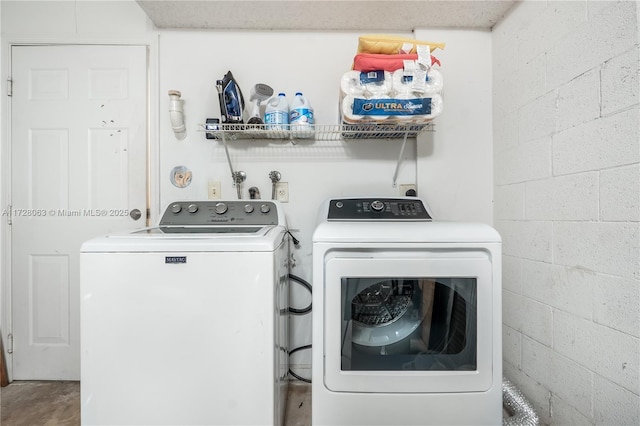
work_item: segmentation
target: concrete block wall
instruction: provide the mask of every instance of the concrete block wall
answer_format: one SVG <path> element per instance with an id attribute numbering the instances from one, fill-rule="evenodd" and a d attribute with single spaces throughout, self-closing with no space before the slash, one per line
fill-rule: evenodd
<path id="1" fill-rule="evenodd" d="M 504 372 L 534 404 L 544 424 L 636 425 L 640 423 L 640 174 L 639 39 L 640 4 L 634 1 L 523 1 L 493 29 L 494 222 L 504 241 L 503 335 Z"/>

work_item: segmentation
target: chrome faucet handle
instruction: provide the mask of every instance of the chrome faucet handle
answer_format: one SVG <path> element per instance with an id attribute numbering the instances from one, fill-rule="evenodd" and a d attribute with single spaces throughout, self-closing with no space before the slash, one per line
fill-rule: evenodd
<path id="1" fill-rule="evenodd" d="M 241 199 L 241 185 L 246 179 L 246 173 L 243 171 L 234 171 L 232 177 L 237 190 L 237 195 L 238 199 Z"/>
<path id="2" fill-rule="evenodd" d="M 280 172 L 276 171 L 272 171 L 269 173 L 269 177 L 272 182 L 272 183 L 276 183 L 280 181 L 281 177 L 281 176 Z"/>
<path id="3" fill-rule="evenodd" d="M 281 176 L 280 172 L 276 171 L 272 171 L 269 173 L 269 177 L 272 183 L 272 200 L 276 200 L 276 184 L 281 180 Z"/>

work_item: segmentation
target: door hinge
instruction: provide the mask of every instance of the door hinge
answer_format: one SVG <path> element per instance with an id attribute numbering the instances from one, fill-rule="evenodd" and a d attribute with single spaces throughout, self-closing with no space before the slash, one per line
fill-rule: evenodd
<path id="1" fill-rule="evenodd" d="M 10 79 L 8 79 L 7 82 L 7 94 L 10 98 L 12 96 L 13 88 L 12 89 L 13 81 Z"/>
<path id="2" fill-rule="evenodd" d="M 7 336 L 8 341 L 7 342 L 7 352 L 8 354 L 12 354 L 13 352 L 13 334 L 11 333 L 10 332 Z"/>
<path id="3" fill-rule="evenodd" d="M 7 217 L 7 223 L 8 225 L 12 225 L 12 205 L 9 204 L 2 213 L 2 215 Z"/>
<path id="4" fill-rule="evenodd" d="M 148 207 L 146 210 L 146 218 L 148 221 L 151 217 L 150 209 Z"/>

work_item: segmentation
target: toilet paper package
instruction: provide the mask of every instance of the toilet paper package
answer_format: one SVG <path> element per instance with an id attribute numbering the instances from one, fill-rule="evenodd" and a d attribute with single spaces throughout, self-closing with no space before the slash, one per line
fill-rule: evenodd
<path id="1" fill-rule="evenodd" d="M 428 95 L 441 94 L 443 90 L 443 78 L 441 73 L 437 69 L 431 68 L 425 74 L 423 84 L 416 84 L 416 76 L 403 70 L 397 70 L 392 75 L 392 85 L 393 89 L 396 94 L 400 93 L 404 94 L 419 93 L 423 95 Z"/>
<path id="2" fill-rule="evenodd" d="M 442 98 L 438 95 L 432 98 L 418 98 L 406 96 L 406 99 L 386 97 L 387 98 L 367 99 L 350 96 L 346 96 L 342 99 L 340 112 L 342 125 L 342 138 L 347 139 L 376 139 L 380 138 L 393 139 L 400 139 L 406 137 L 414 137 L 428 126 L 434 117 L 442 113 Z"/>
<path id="3" fill-rule="evenodd" d="M 352 70 L 345 73 L 341 80 L 341 91 L 344 96 L 349 95 L 367 98 L 371 98 L 391 95 L 393 84 L 393 76 L 391 72 L 381 70 L 366 72 Z"/>
<path id="4" fill-rule="evenodd" d="M 431 53 L 435 50 L 444 48 L 444 43 L 426 42 L 394 36 L 367 35 L 359 37 L 359 46 L 350 71 L 344 72 L 340 84 L 339 112 L 345 138 L 382 137 L 399 137 L 413 135 L 425 129 L 443 110 L 443 76 L 439 69 L 442 62 Z"/>
<path id="5" fill-rule="evenodd" d="M 410 123 L 417 124 L 426 124 L 442 113 L 443 107 L 442 92 L 443 84 L 441 72 L 432 68 L 424 74 L 407 72 L 403 70 L 398 70 L 393 73 L 382 71 L 361 72 L 352 70 L 347 72 L 343 75 L 341 83 L 340 112 L 342 122 L 349 124 L 387 124 L 394 125 Z M 415 75 L 420 77 L 420 81 L 414 80 Z"/>
<path id="6" fill-rule="evenodd" d="M 351 124 L 366 123 L 372 123 L 387 124 L 385 123 L 398 124 L 407 122 L 418 123 L 427 123 L 442 113 L 443 107 L 442 97 L 436 94 L 429 97 L 416 97 L 405 94 L 394 97 L 387 97 L 373 98 L 369 99 L 347 95 L 342 99 L 340 111 L 343 122 Z"/>

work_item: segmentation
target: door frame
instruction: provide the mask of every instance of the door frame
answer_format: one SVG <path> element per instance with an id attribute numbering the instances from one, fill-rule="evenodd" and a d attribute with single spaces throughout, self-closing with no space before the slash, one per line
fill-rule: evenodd
<path id="1" fill-rule="evenodd" d="M 11 53 L 14 46 L 66 46 L 81 45 L 110 46 L 145 46 L 147 51 L 147 152 L 146 156 L 147 168 L 147 205 L 150 209 L 147 224 L 154 223 L 158 220 L 160 212 L 159 199 L 159 138 L 158 53 L 158 33 L 149 35 L 131 37 L 126 39 L 109 37 L 90 38 L 64 37 L 57 35 L 49 37 L 7 36 L 2 39 L 0 47 L 0 176 L 0 210 L 4 213 L 12 201 L 11 186 L 11 103 L 9 91 L 12 66 Z M 10 337 L 13 333 L 12 310 L 12 282 L 11 257 L 12 239 L 11 228 L 5 214 L 0 217 L 0 335 L 3 341 L 4 353 L 10 383 L 13 379 L 13 368 L 12 343 Z"/>

